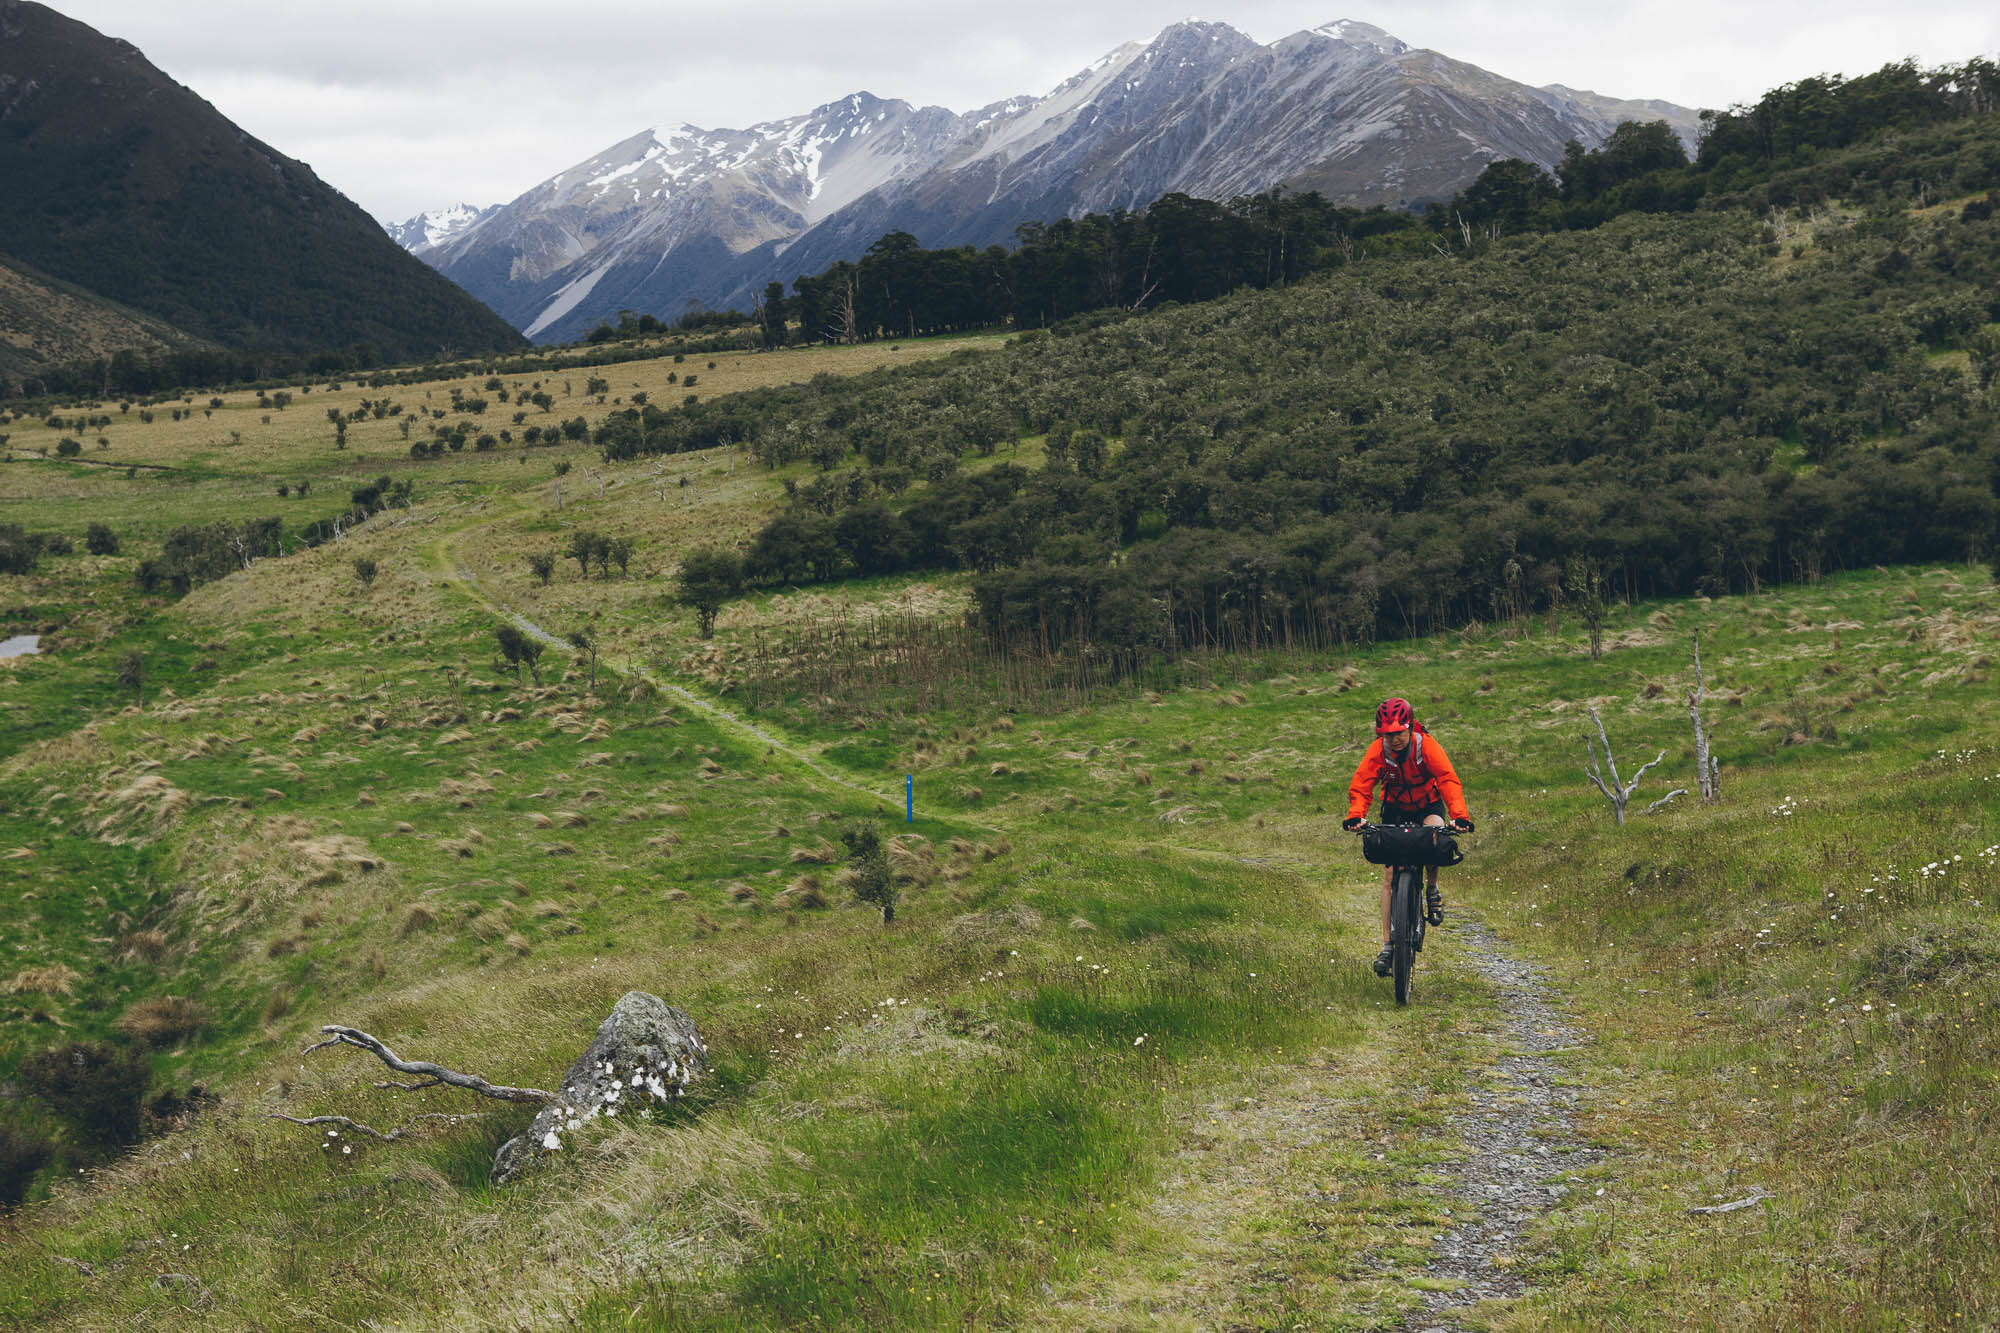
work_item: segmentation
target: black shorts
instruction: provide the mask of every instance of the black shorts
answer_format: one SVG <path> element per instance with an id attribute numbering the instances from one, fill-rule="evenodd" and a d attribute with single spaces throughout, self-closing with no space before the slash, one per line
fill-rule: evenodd
<path id="1" fill-rule="evenodd" d="M 1425 806 L 1413 807 L 1392 806 L 1385 803 L 1381 807 L 1377 822 L 1386 825 L 1416 825 L 1424 823 L 1427 817 L 1434 814 L 1449 823 L 1448 811 L 1441 798 Z"/>

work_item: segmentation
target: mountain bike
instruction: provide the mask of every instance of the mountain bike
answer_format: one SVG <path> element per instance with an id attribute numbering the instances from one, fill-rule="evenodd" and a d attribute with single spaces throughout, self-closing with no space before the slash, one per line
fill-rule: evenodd
<path id="1" fill-rule="evenodd" d="M 1423 886 L 1425 867 L 1455 865 L 1463 860 L 1450 826 L 1363 824 L 1352 830 L 1362 837 L 1364 857 L 1371 863 L 1391 867 L 1390 937 L 1395 1003 L 1402 1007 L 1410 1002 L 1412 972 L 1416 953 L 1422 949 L 1426 932 Z"/>

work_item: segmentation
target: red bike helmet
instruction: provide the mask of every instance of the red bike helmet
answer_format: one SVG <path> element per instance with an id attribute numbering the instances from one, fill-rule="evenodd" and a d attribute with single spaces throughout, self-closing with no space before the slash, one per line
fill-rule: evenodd
<path id="1" fill-rule="evenodd" d="M 1378 708 L 1376 714 L 1376 732 L 1378 736 L 1413 727 L 1414 721 L 1413 711 L 1408 701 L 1399 697 L 1392 697 L 1383 702 Z"/>

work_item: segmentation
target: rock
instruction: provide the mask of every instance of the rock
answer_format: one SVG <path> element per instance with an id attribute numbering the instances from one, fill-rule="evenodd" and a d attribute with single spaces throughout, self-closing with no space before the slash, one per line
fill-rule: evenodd
<path id="1" fill-rule="evenodd" d="M 651 994 L 635 991 L 623 995 L 564 1079 L 555 1100 L 545 1105 L 525 1132 L 502 1145 L 495 1156 L 490 1179 L 497 1185 L 507 1184 L 547 1153 L 561 1150 L 568 1136 L 598 1117 L 614 1118 L 623 1110 L 637 1111 L 650 1102 L 676 1100 L 706 1068 L 706 1050 L 689 1015 Z"/>

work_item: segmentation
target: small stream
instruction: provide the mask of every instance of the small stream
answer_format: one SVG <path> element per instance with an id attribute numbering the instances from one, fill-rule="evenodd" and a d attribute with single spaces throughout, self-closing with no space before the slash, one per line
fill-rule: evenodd
<path id="1" fill-rule="evenodd" d="M 0 659 L 4 659 L 40 653 L 41 635 L 27 634 L 0 640 Z"/>

